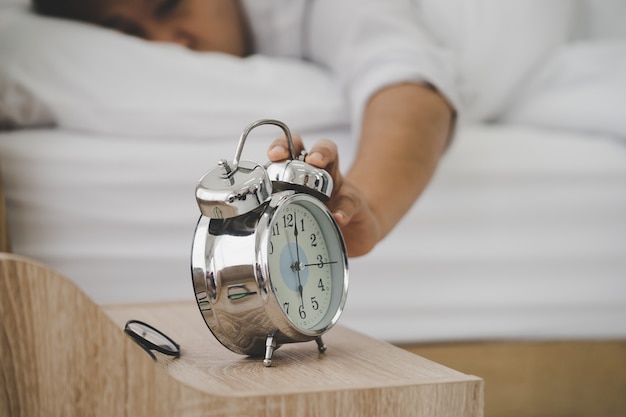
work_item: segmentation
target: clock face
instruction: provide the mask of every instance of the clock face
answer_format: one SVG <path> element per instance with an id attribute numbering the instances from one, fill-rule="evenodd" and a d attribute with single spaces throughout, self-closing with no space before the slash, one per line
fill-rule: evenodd
<path id="1" fill-rule="evenodd" d="M 344 292 L 346 273 L 346 261 L 340 234 L 332 218 L 320 203 L 316 204 L 309 199 L 295 199 L 279 209 L 274 216 L 269 232 L 268 260 L 271 284 L 278 302 L 283 312 L 295 327 L 304 330 L 318 330 L 329 326 L 335 320 L 344 300 Z"/>

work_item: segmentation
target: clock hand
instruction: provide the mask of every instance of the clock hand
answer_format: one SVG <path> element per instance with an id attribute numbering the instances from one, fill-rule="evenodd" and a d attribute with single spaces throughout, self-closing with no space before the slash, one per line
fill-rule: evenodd
<path id="1" fill-rule="evenodd" d="M 320 267 L 325 265 L 334 264 L 338 263 L 338 261 L 330 261 L 328 262 L 321 262 L 309 264 L 305 264 L 302 266 L 306 267 L 315 266 L 320 266 Z"/>
<path id="2" fill-rule="evenodd" d="M 288 234 L 290 233 L 286 233 L 287 245 L 291 261 L 290 268 L 292 272 L 296 272 L 303 267 L 300 262 L 294 259 L 292 247 L 292 242 L 291 235 Z M 297 235 L 296 237 L 296 251 L 297 249 Z M 297 255 L 299 259 L 299 254 L 297 254 Z"/>
<path id="3" fill-rule="evenodd" d="M 297 219 L 295 212 L 294 214 L 294 233 L 296 245 L 297 263 L 300 264 L 299 249 L 298 242 L 298 238 Z"/>
<path id="4" fill-rule="evenodd" d="M 300 261 L 299 250 L 298 239 L 297 218 L 294 210 L 294 232 L 296 248 L 296 256 L 297 258 L 296 263 L 294 266 L 297 275 L 298 285 L 298 289 L 301 301 L 301 305 L 304 306 L 303 297 L 303 287 L 301 281 L 300 274 L 300 270 L 304 267 Z"/>

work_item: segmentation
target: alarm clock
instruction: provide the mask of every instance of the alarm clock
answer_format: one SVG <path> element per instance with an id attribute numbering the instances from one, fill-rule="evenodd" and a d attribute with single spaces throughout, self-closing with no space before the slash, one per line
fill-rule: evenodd
<path id="1" fill-rule="evenodd" d="M 326 351 L 322 335 L 336 324 L 344 308 L 349 283 L 347 253 L 340 229 L 325 204 L 332 193 L 332 178 L 328 172 L 304 162 L 305 153 L 296 158 L 292 136 L 288 127 L 280 121 L 265 119 L 254 122 L 243 131 L 232 161 L 220 160 L 215 168 L 206 173 L 197 185 L 195 195 L 201 214 L 195 230 L 191 258 L 192 281 L 197 304 L 207 326 L 221 344 L 239 354 L 263 357 L 265 366 L 271 366 L 274 351 L 283 344 L 316 341 L 319 351 Z M 290 156 L 289 160 L 263 165 L 240 159 L 247 138 L 253 129 L 262 125 L 273 125 L 281 128 L 287 139 Z"/>

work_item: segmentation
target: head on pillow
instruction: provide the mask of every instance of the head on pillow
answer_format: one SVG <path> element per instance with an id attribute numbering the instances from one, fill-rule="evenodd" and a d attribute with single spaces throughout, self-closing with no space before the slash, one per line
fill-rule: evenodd
<path id="1" fill-rule="evenodd" d="M 250 53 L 251 45 L 245 17 L 238 0 L 52 0 L 32 0 L 36 12 L 45 15 L 79 20 L 111 28 L 146 40 L 177 43 L 193 50 L 221 52 L 238 56 L 244 56 Z"/>

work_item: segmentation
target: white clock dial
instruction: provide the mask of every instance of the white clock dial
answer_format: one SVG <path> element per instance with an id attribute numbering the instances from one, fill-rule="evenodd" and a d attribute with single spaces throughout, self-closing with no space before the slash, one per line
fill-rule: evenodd
<path id="1" fill-rule="evenodd" d="M 334 289 L 333 274 L 337 273 L 336 265 L 340 263 L 339 254 L 333 254 L 332 248 L 336 247 L 328 239 L 336 239 L 332 223 L 322 216 L 323 212 L 317 206 L 301 201 L 286 205 L 276 216 L 270 230 L 269 251 L 269 269 L 274 292 L 283 311 L 294 325 L 299 328 L 309 330 L 325 327 L 335 314 L 329 314 Z"/>

